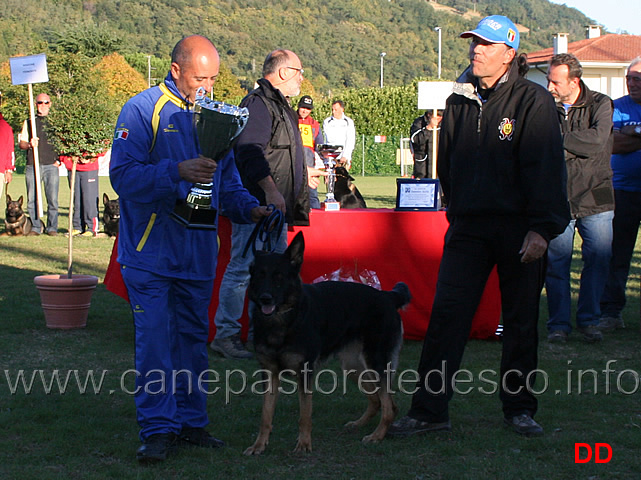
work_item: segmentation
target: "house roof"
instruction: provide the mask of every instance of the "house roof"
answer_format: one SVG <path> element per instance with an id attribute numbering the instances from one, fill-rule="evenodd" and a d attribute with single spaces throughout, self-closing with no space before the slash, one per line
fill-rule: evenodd
<path id="1" fill-rule="evenodd" d="M 641 54 L 641 36 L 635 35 L 605 34 L 596 38 L 580 40 L 580 41 L 568 43 L 567 52 L 575 55 L 581 63 L 591 62 L 608 63 L 628 63 Z M 554 54 L 554 49 L 551 47 L 536 52 L 528 53 L 528 64 L 534 64 L 547 63 Z"/>

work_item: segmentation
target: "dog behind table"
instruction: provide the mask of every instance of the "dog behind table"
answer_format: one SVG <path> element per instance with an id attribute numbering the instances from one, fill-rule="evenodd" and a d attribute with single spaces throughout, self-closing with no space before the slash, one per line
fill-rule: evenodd
<path id="1" fill-rule="evenodd" d="M 351 378 L 362 380 L 358 388 L 369 397 L 367 409 L 359 419 L 346 424 L 347 427 L 362 427 L 381 410 L 380 422 L 374 432 L 362 438 L 365 443 L 382 441 L 398 410 L 389 390 L 393 379 L 389 377 L 396 368 L 402 342 L 402 324 L 398 309 L 410 303 L 410 293 L 406 284 L 400 282 L 390 291 L 381 291 L 360 283 L 330 281 L 313 284 L 303 284 L 300 277 L 304 248 L 304 236 L 299 231 L 284 254 L 257 252 L 250 270 L 249 296 L 253 303 L 254 344 L 256 356 L 266 374 L 267 386 L 263 399 L 262 416 L 258 436 L 254 444 L 245 450 L 245 455 L 262 454 L 268 443 L 281 379 L 284 371 L 295 372 L 300 406 L 299 433 L 295 451 L 311 451 L 311 425 L 313 372 L 320 362 L 334 355 L 338 357 L 344 370 L 352 372 Z"/>
<path id="2" fill-rule="evenodd" d="M 336 176 L 334 190 L 335 199 L 340 203 L 340 207 L 344 209 L 367 208 L 366 203 L 356 186 L 352 183 L 355 179 L 351 176 L 346 168 L 342 166 L 335 167 Z"/>
<path id="3" fill-rule="evenodd" d="M 8 235 L 12 236 L 27 235 L 32 231 L 32 222 L 30 218 L 26 216 L 22 208 L 23 202 L 23 196 L 21 196 L 16 200 L 12 200 L 11 196 L 7 194 L 6 199 L 5 224 L 5 229 L 4 236 Z"/>
<path id="4" fill-rule="evenodd" d="M 103 193 L 103 203 L 104 207 L 103 220 L 104 229 L 105 233 L 111 237 L 116 236 L 119 231 L 119 224 L 120 214 L 119 199 L 110 200 L 107 194 Z"/>

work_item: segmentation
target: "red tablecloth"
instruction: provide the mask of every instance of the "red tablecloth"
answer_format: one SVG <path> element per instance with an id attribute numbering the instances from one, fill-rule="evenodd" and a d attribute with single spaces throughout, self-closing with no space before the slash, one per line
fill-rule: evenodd
<path id="1" fill-rule="evenodd" d="M 429 321 L 443 245 L 443 238 L 448 225 L 444 212 L 398 212 L 391 209 L 366 209 L 332 212 L 312 209 L 309 227 L 295 227 L 288 235 L 290 240 L 297 231 L 303 231 L 305 239 L 305 256 L 301 274 L 304 281 L 310 283 L 317 278 L 340 269 L 349 272 L 368 270 L 376 273 L 383 289 L 391 289 L 396 282 L 403 281 L 409 286 L 413 297 L 410 305 L 401 312 L 406 338 L 420 340 L 424 337 Z M 492 338 L 500 320 L 500 294 L 495 270 L 491 275 L 472 325 L 471 338 Z M 214 289 L 209 309 L 210 317 L 210 341 L 216 332 L 213 320 L 217 306 L 219 285 L 229 259 L 231 226 L 228 219 L 221 217 L 219 224 L 220 249 Z M 124 298 L 128 298 L 116 259 L 116 241 L 105 280 L 108 289 Z M 241 320 L 244 336 L 247 326 L 246 311 Z"/>

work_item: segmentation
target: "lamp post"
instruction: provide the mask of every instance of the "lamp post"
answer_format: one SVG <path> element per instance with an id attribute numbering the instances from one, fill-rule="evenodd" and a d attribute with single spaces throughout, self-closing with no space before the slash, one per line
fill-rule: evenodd
<path id="1" fill-rule="evenodd" d="M 438 32 L 438 78 L 440 81 L 441 77 L 441 47 L 442 35 L 442 31 L 441 27 L 436 26 L 434 30 Z"/>
<path id="2" fill-rule="evenodd" d="M 385 57 L 386 53 L 387 52 L 381 52 L 380 55 L 380 88 L 383 88 L 383 58 Z"/>

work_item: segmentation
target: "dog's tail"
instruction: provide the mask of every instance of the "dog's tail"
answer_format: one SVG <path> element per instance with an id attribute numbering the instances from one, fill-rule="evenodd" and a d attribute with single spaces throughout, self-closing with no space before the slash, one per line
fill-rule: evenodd
<path id="1" fill-rule="evenodd" d="M 402 308 L 406 306 L 410 303 L 411 299 L 411 293 L 408 286 L 403 282 L 399 282 L 391 289 L 390 293 L 394 294 L 395 305 L 397 309 Z"/>

